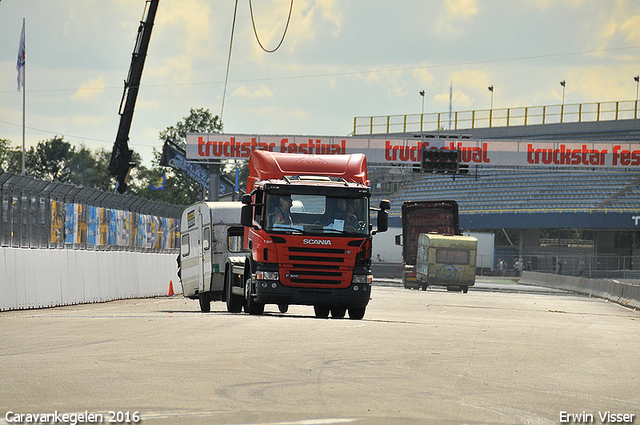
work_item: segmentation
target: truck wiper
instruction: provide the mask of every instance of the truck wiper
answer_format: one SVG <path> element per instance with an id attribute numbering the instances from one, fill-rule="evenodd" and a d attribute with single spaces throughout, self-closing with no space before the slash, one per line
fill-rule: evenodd
<path id="1" fill-rule="evenodd" d="M 273 227 L 272 227 L 271 231 L 288 231 L 300 233 L 303 233 L 303 230 L 301 228 L 297 227 L 294 225 L 288 226 L 290 225 L 277 225 Z"/>
<path id="2" fill-rule="evenodd" d="M 332 232 L 342 234 L 349 234 L 354 233 L 346 230 L 344 230 L 325 228 L 324 230 L 325 233 L 330 232 Z"/>

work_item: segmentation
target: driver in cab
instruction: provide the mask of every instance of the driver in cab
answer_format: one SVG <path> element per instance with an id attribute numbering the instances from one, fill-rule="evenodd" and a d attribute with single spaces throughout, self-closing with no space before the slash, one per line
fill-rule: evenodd
<path id="1" fill-rule="evenodd" d="M 292 205 L 292 201 L 290 196 L 278 196 L 277 201 L 270 215 L 272 225 L 278 224 L 281 225 L 289 225 L 293 224 L 290 211 Z"/>
<path id="2" fill-rule="evenodd" d="M 339 198 L 336 203 L 337 209 L 334 215 L 334 219 L 333 223 L 334 229 L 341 230 L 349 229 L 353 230 L 357 228 L 358 222 L 358 218 L 354 212 L 355 208 L 351 200 L 348 200 L 343 198 Z"/>

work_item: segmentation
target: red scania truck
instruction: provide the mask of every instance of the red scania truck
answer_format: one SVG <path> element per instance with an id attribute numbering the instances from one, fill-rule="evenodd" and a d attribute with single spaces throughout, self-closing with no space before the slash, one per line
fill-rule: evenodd
<path id="1" fill-rule="evenodd" d="M 367 174 L 366 157 L 362 154 L 340 155 L 311 155 L 254 151 L 250 156 L 247 192 L 242 199 L 241 224 L 245 226 L 245 244 L 249 251 L 243 264 L 236 264 L 231 267 L 233 274 L 228 280 L 230 287 L 224 292 L 235 299 L 231 304 L 237 307 L 242 296 L 245 311 L 256 316 L 263 313 L 265 304 L 277 304 L 281 312 L 285 312 L 291 304 L 313 306 L 317 317 L 343 318 L 348 311 L 350 319 L 362 319 L 369 301 L 373 276 L 371 270 L 372 234 L 387 231 L 389 201 L 381 201 L 379 208 L 370 208 L 371 189 Z M 370 218 L 370 211 L 377 211 L 377 225 L 374 231 Z"/>

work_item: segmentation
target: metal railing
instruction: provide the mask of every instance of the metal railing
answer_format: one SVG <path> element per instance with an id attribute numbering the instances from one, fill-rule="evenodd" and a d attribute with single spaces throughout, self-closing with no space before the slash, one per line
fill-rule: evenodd
<path id="1" fill-rule="evenodd" d="M 589 278 L 628 279 L 640 279 L 640 256 L 633 256 L 618 254 L 598 254 L 572 253 L 572 249 L 568 248 L 562 252 L 558 251 L 545 253 L 540 251 L 534 252 L 523 251 L 522 257 L 527 270 L 546 273 Z M 504 250 L 496 249 L 495 262 L 499 257 L 506 261 L 507 265 L 505 276 L 512 277 L 516 274 L 513 266 L 514 260 L 518 255 L 515 250 Z M 582 275 L 579 271 L 580 260 L 584 261 Z M 496 267 L 494 274 L 499 275 Z"/>
<path id="2" fill-rule="evenodd" d="M 41 180 L 6 172 L 0 174 L 0 246 L 17 248 L 113 250 L 127 250 L 149 252 L 174 252 L 178 246 L 180 217 L 183 207 L 126 195 L 112 193 L 70 184 Z"/>
<path id="3" fill-rule="evenodd" d="M 570 104 L 462 111 L 434 113 L 395 115 L 355 117 L 353 135 L 359 135 L 410 132 L 455 130 L 481 128 L 500 127 L 577 122 L 607 121 L 638 118 L 638 101 L 612 101 L 606 102 Z"/>

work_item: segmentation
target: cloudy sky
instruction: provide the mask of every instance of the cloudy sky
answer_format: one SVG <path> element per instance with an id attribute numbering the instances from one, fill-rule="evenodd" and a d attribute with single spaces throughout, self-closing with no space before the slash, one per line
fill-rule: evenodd
<path id="1" fill-rule="evenodd" d="M 253 31 L 248 1 L 239 1 L 227 92 L 222 117 L 225 133 L 347 136 L 353 131 L 353 117 L 420 113 L 422 106 L 421 90 L 425 90 L 424 112 L 446 112 L 449 108 L 449 86 L 453 85 L 453 109 L 460 111 L 490 108 L 489 85 L 494 85 L 494 108 L 560 104 L 562 96 L 561 80 L 566 80 L 566 103 L 632 100 L 637 96 L 633 76 L 640 74 L 640 2 L 629 0 L 406 0 L 393 1 L 349 0 L 295 0 L 289 28 L 281 47 L 275 53 L 265 53 L 258 44 Z M 58 135 L 77 146 L 83 144 L 93 150 L 112 147 L 119 123 L 118 110 L 138 27 L 144 10 L 145 0 L 0 0 L 0 137 L 21 145 L 22 93 L 17 91 L 16 63 L 22 19 L 26 19 L 26 141 L 29 146 Z M 218 116 L 221 110 L 234 7 L 233 0 L 160 0 L 130 135 L 130 144 L 150 165 L 152 149 L 162 147 L 157 134 L 188 115 L 190 108 L 206 108 Z M 252 0 L 255 24 L 261 42 L 268 50 L 277 46 L 285 26 L 291 0 Z"/>

